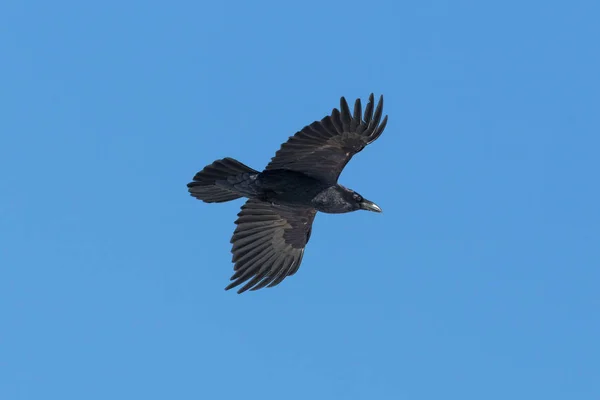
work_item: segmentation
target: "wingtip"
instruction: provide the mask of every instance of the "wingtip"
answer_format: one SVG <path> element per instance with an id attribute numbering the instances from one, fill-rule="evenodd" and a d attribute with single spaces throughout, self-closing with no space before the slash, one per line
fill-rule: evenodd
<path id="1" fill-rule="evenodd" d="M 237 291 L 237 292 L 235 293 L 239 295 L 244 293 L 246 291 L 241 289 Z"/>
<path id="2" fill-rule="evenodd" d="M 225 291 L 228 291 L 234 288 L 240 284 L 240 282 L 233 282 L 224 288 Z M 237 289 L 237 294 L 241 294 L 247 290 L 247 288 L 245 291 L 243 287 L 238 290 Z"/>
<path id="3" fill-rule="evenodd" d="M 349 108 L 348 103 L 345 97 L 346 96 L 341 96 L 340 99 L 340 109 L 342 110 L 345 108 Z M 370 93 L 369 96 L 369 102 L 373 103 L 375 100 L 374 93 Z M 378 99 L 378 103 L 383 102 L 384 98 L 383 94 L 381 94 Z M 355 101 L 360 102 L 360 98 L 359 98 Z M 338 110 L 335 107 L 334 110 Z"/>
<path id="4" fill-rule="evenodd" d="M 369 96 L 369 101 L 372 102 L 374 101 L 375 97 L 374 98 L 374 93 L 371 93 Z M 384 97 L 382 93 L 379 97 L 378 102 L 384 101 L 383 100 Z"/>
<path id="5" fill-rule="evenodd" d="M 381 123 L 380 124 L 379 128 L 382 132 L 384 130 L 387 124 L 388 119 L 388 115 L 385 115 Z"/>

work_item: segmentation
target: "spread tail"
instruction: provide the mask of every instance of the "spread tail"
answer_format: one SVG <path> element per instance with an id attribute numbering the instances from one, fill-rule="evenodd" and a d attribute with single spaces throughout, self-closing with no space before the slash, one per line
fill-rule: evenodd
<path id="1" fill-rule="evenodd" d="M 192 182 L 188 183 L 188 190 L 192 196 L 205 202 L 210 203 L 217 203 L 230 201 L 242 197 L 250 197 L 253 193 L 252 184 L 259 172 L 232 158 L 226 158 L 216 161 L 206 167 L 195 175 Z"/>

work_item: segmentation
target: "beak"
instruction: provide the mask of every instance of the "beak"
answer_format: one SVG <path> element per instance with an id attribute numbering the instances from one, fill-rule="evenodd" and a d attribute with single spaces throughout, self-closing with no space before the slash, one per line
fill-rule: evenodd
<path id="1" fill-rule="evenodd" d="M 378 213 L 382 213 L 382 209 L 379 206 L 372 202 L 365 199 L 363 199 L 363 200 L 360 204 L 360 208 L 364 210 L 376 212 Z"/>

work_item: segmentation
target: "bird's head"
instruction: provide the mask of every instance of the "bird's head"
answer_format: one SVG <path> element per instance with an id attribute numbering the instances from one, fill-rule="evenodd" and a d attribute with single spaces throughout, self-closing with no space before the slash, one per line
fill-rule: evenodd
<path id="1" fill-rule="evenodd" d="M 382 209 L 374 203 L 366 199 L 356 192 L 340 185 L 336 185 L 326 189 L 317 195 L 313 200 L 313 204 L 317 210 L 327 213 L 345 213 L 360 210 L 366 210 L 381 213 Z"/>
<path id="2" fill-rule="evenodd" d="M 358 208 L 359 209 L 381 213 L 382 209 L 376 204 L 375 203 L 364 198 L 359 194 L 353 191 L 352 200 L 356 206 L 357 204 Z"/>

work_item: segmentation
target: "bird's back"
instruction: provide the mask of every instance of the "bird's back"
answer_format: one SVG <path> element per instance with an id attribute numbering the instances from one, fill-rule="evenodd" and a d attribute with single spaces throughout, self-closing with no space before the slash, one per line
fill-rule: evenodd
<path id="1" fill-rule="evenodd" d="M 287 205 L 311 206 L 311 202 L 315 196 L 331 185 L 299 172 L 281 169 L 275 170 L 266 170 L 259 174 L 256 180 L 257 189 L 260 194 L 259 199 L 264 201 Z"/>

